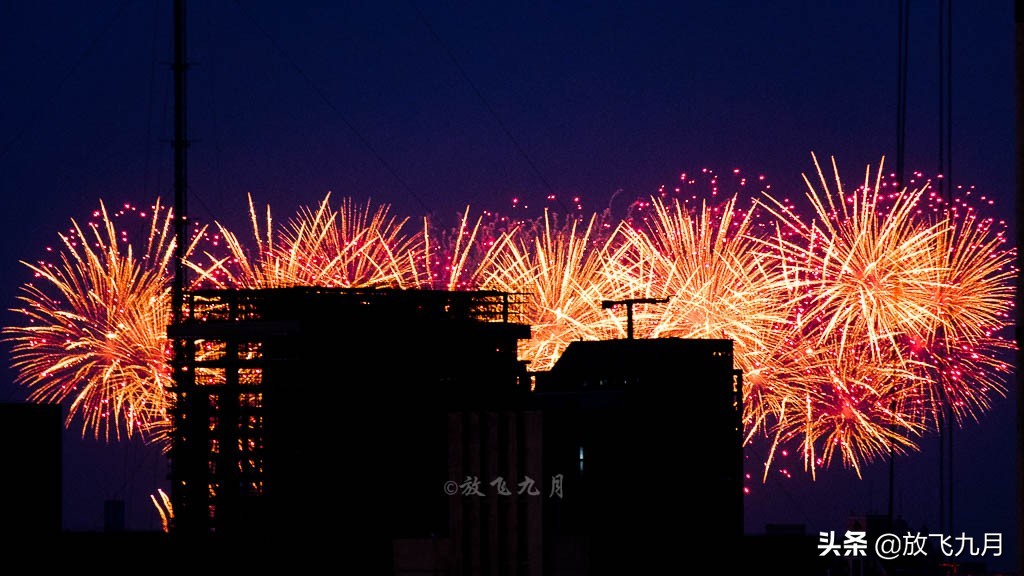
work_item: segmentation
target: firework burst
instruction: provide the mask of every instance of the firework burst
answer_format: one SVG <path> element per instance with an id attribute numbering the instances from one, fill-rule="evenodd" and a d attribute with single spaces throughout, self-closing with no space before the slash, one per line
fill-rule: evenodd
<path id="1" fill-rule="evenodd" d="M 13 366 L 17 372 L 17 381 L 31 389 L 29 400 L 40 402 L 61 402 L 71 399 L 67 424 L 80 417 L 83 433 L 108 440 L 138 434 L 150 440 L 163 440 L 168 418 L 170 374 L 167 364 L 166 327 L 170 318 L 169 265 L 173 258 L 175 242 L 171 234 L 172 214 L 157 202 L 152 211 L 146 244 L 142 253 L 137 253 L 124 232 L 119 233 L 105 205 L 95 215 L 99 220 L 82 227 L 74 219 L 69 233 L 60 235 L 61 245 L 57 262 L 23 263 L 34 272 L 34 281 L 22 285 L 18 299 L 22 307 L 13 310 L 23 318 L 24 324 L 3 329 L 4 339 L 12 344 Z"/>
<path id="2" fill-rule="evenodd" d="M 615 287 L 609 291 L 636 297 L 670 298 L 668 304 L 649 307 L 634 315 L 638 334 L 645 337 L 713 338 L 734 340 L 735 361 L 745 374 L 745 397 L 756 397 L 758 401 L 745 403 L 744 419 L 748 426 L 748 434 L 763 428 L 781 409 L 780 385 L 775 381 L 772 352 L 778 349 L 788 323 L 789 312 L 786 285 L 778 271 L 777 255 L 766 250 L 750 236 L 756 213 L 738 209 L 736 196 L 714 206 L 704 203 L 698 208 L 689 208 L 679 201 L 656 198 L 643 206 L 651 209 L 649 214 L 637 218 L 634 225 L 620 227 L 620 238 L 605 270 L 605 284 Z"/>
<path id="3" fill-rule="evenodd" d="M 349 288 L 379 286 L 402 288 L 418 287 L 420 276 L 417 263 L 424 260 L 422 245 L 419 234 L 408 235 L 403 230 L 408 220 L 391 215 L 388 205 L 373 206 L 369 201 L 361 206 L 350 199 L 343 199 L 340 208 L 331 207 L 329 192 L 315 209 L 304 208 L 280 230 L 275 230 L 269 205 L 266 210 L 262 226 L 250 195 L 249 201 L 250 216 L 256 249 L 252 256 L 235 234 L 221 225 L 217 224 L 230 255 L 222 257 L 206 253 L 211 265 L 190 265 L 201 279 L 219 287 L 256 288 L 273 288 L 297 286 L 312 286 Z"/>
<path id="4" fill-rule="evenodd" d="M 549 370 L 571 341 L 583 339 L 591 340 L 609 336 L 606 329 L 607 312 L 601 310 L 601 300 L 610 297 L 604 286 L 607 245 L 594 242 L 595 230 L 601 227 L 597 214 L 585 222 L 575 219 L 559 224 L 554 216 L 545 211 L 542 222 L 538 227 L 518 226 L 503 234 L 488 252 L 474 282 L 482 288 L 527 294 L 524 320 L 532 326 L 532 338 L 520 344 L 520 358 L 529 361 L 532 370 Z"/>
<path id="5" fill-rule="evenodd" d="M 799 444 L 804 457 L 804 466 L 815 476 L 817 468 L 828 467 L 837 454 L 845 466 L 853 469 L 859 477 L 863 464 L 892 453 L 903 454 L 916 448 L 916 440 L 925 430 L 925 424 L 916 416 L 926 388 L 927 370 L 914 370 L 925 366 L 914 361 L 907 362 L 890 350 L 890 358 L 880 359 L 865 337 L 841 346 L 834 341 L 819 344 L 814 337 L 797 342 L 790 340 L 788 349 L 776 359 L 782 371 L 778 375 L 785 391 L 778 422 L 773 428 L 773 444 L 764 468 L 766 478 L 777 447 L 793 442 Z"/>
<path id="6" fill-rule="evenodd" d="M 475 222 L 470 219 L 470 207 L 467 206 L 454 230 L 431 233 L 430 221 L 425 218 L 423 230 L 424 262 L 419 272 L 420 279 L 419 283 L 422 288 L 453 291 L 473 289 L 472 279 L 480 272 L 480 266 L 485 260 L 486 251 L 494 244 L 494 238 L 501 233 L 496 233 L 493 223 L 484 224 L 484 215 L 477 216 Z"/>
<path id="7" fill-rule="evenodd" d="M 601 300 L 669 297 L 668 304 L 637 307 L 634 316 L 637 337 L 724 338 L 733 340 L 736 364 L 743 372 L 745 442 L 767 441 L 770 445 L 765 474 L 781 446 L 799 446 L 810 474 L 837 461 L 859 474 L 863 464 L 884 455 L 914 450 L 919 436 L 940 426 L 979 417 L 1004 390 L 1003 379 L 1011 367 L 1002 360 L 1015 345 L 1004 337 L 1012 309 L 1015 254 L 993 224 L 959 201 L 945 205 L 925 185 L 903 190 L 868 168 L 862 186 L 846 192 L 834 160 L 828 178 L 815 157 L 817 184 L 805 176 L 810 218 L 767 193 L 747 211 L 735 197 L 718 196 L 720 181 L 710 171 L 711 201 L 700 202 L 691 192 L 696 180 L 683 175 L 685 187 L 636 204 L 627 220 L 615 222 L 605 213 L 583 218 L 574 213 L 562 219 L 546 211 L 542 218 L 512 221 L 487 212 L 473 219 L 467 207 L 454 231 L 437 232 L 426 218 L 421 232 L 406 233 L 407 220 L 392 215 L 388 206 L 344 200 L 334 208 L 329 197 L 276 228 L 269 207 L 261 215 L 249 199 L 253 251 L 232 232 L 218 225 L 227 255 L 204 251 L 208 263 L 186 262 L 204 286 L 251 288 L 301 286 L 503 290 L 525 295 L 524 322 L 532 325 L 532 339 L 520 343 L 520 356 L 534 371 L 549 370 L 571 341 L 625 337 L 623 315 L 602 309 Z M 84 432 L 108 439 L 137 434 L 158 438 L 167 422 L 169 372 L 165 331 L 169 316 L 169 264 L 173 256 L 170 213 L 156 205 L 144 251 L 136 252 L 102 208 L 95 223 L 64 234 L 57 263 L 27 264 L 37 278 L 19 293 L 23 325 L 4 329 L 4 338 L 12 343 L 19 382 L 29 387 L 32 401 L 72 403 L 69 419 L 81 417 Z"/>
<path id="8" fill-rule="evenodd" d="M 785 406 L 774 428 L 773 454 L 780 442 L 799 441 L 813 475 L 815 464 L 828 465 L 835 453 L 859 474 L 861 464 L 883 454 L 916 448 L 915 436 L 949 422 L 975 416 L 988 407 L 993 396 L 1004 392 L 1001 380 L 1010 367 L 1001 359 L 1014 345 L 1000 336 L 1012 305 L 1013 251 L 1003 248 L 1004 238 L 991 230 L 991 221 L 979 221 L 972 215 L 960 219 L 955 211 L 924 207 L 927 185 L 913 191 L 903 190 L 884 197 L 881 169 L 872 182 L 869 166 L 863 185 L 847 196 L 833 160 L 834 188 L 830 186 L 815 158 L 821 188 L 817 190 L 805 176 L 815 219 L 809 223 L 770 198 L 765 202 L 780 224 L 775 238 L 762 241 L 777 247 L 795 306 L 793 343 L 775 355 Z"/>
<path id="9" fill-rule="evenodd" d="M 866 170 L 864 184 L 850 195 L 844 192 L 838 169 L 833 160 L 834 188 L 830 186 L 815 156 L 820 184 L 820 191 L 804 176 L 815 218 L 807 225 L 800 216 L 769 198 L 766 204 L 781 221 L 781 226 L 799 234 L 799 239 L 781 242 L 781 246 L 790 263 L 788 271 L 791 280 L 805 295 L 801 329 L 817 333 L 821 342 L 835 336 L 841 353 L 852 334 L 865 335 L 872 351 L 881 356 L 884 348 L 897 348 L 900 334 L 924 334 L 936 320 L 932 298 L 937 287 L 936 277 L 942 270 L 931 256 L 933 244 L 949 225 L 943 220 L 931 224 L 920 222 L 915 216 L 924 188 L 900 193 L 884 211 L 880 202 L 882 171 L 880 167 L 872 186 L 870 167 Z"/>
<path id="10" fill-rule="evenodd" d="M 931 245 L 931 255 L 936 271 L 930 298 L 932 324 L 924 334 L 908 336 L 912 354 L 933 366 L 933 376 L 928 392 L 930 400 L 924 413 L 937 426 L 951 418 L 962 423 L 966 418 L 977 419 L 980 413 L 988 409 L 994 396 L 1006 394 L 1002 379 L 1012 368 L 1002 359 L 1015 347 L 1000 334 L 1009 325 L 1012 307 L 1015 251 L 1004 248 L 1005 238 L 992 230 L 992 220 L 979 219 L 973 212 L 959 218 L 953 211 L 946 211 L 945 216 L 950 223 Z M 942 415 L 942 407 L 949 413 Z"/>

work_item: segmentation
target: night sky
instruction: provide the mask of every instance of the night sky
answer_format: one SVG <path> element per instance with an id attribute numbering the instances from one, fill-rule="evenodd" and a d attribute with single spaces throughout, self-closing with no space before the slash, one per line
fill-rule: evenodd
<path id="1" fill-rule="evenodd" d="M 448 218 L 465 206 L 508 212 L 513 196 L 539 207 L 551 193 L 564 200 L 580 196 L 585 210 L 604 208 L 618 189 L 633 199 L 674 184 L 680 173 L 708 168 L 766 176 L 774 191 L 802 197 L 801 172 L 812 170 L 810 152 L 835 156 L 850 182 L 886 154 L 888 167 L 895 166 L 897 2 L 835 2 L 626 3 L 596 6 L 566 3 L 498 3 L 194 2 L 190 22 L 190 215 L 204 222 L 220 220 L 242 230 L 248 192 L 284 217 L 328 192 L 389 203 L 402 215 Z M 30 276 L 16 261 L 39 259 L 72 217 L 85 218 L 102 200 L 149 205 L 157 195 L 171 201 L 171 2 L 7 2 L 0 4 L 0 200 L 4 216 L 0 302 L 14 307 L 17 286 Z M 1012 2 L 955 3 L 954 9 L 953 181 L 972 185 L 996 198 L 995 216 L 1012 215 L 1014 182 Z M 956 533 L 1003 532 L 1006 568 L 1016 556 L 1014 403 L 1012 395 L 956 436 Z M 72 529 L 99 528 L 104 498 L 128 498 L 130 528 L 152 528 L 158 523 L 145 495 L 167 485 L 159 454 L 138 445 L 107 447 L 66 434 L 65 527 Z M 811 530 L 845 530 L 849 513 L 885 512 L 887 463 L 869 467 L 862 482 L 837 465 L 813 483 L 802 474 L 752 484 L 747 503 L 747 530 L 760 531 L 766 522 L 805 522 Z M 938 165 L 937 2 L 915 2 L 911 5 L 907 168 L 933 173 Z M 927 437 L 923 452 L 898 460 L 897 509 L 916 527 L 938 525 L 936 437 Z M 5 362 L 0 375 L 0 401 L 24 398 Z"/>

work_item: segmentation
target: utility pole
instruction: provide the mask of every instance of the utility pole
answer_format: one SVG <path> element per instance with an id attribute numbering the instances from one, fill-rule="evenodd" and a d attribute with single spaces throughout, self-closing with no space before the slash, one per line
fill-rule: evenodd
<path id="1" fill-rule="evenodd" d="M 613 300 L 601 300 L 602 309 L 610 309 L 616 306 L 625 305 L 627 312 L 627 340 L 634 340 L 634 332 L 633 309 L 634 304 L 652 304 L 667 303 L 669 298 L 660 299 L 648 298 L 634 298 L 636 299 Z"/>
<path id="2" fill-rule="evenodd" d="M 1024 454 L 1024 392 L 1021 387 L 1022 379 L 1021 369 L 1024 364 L 1024 351 L 1020 345 L 1024 338 L 1024 310 L 1022 310 L 1022 297 L 1024 297 L 1024 278 L 1018 272 L 1015 308 L 1015 334 L 1017 345 L 1015 376 L 1017 404 L 1017 455 L 1018 557 L 1017 570 L 1019 574 L 1024 568 L 1024 524 L 1020 523 L 1024 515 Z M 1016 147 L 1016 234 L 1018 242 L 1024 237 L 1024 180 L 1024 0 L 1016 0 L 1014 17 L 1015 25 Z M 1024 264 L 1024 253 L 1017 250 L 1017 267 L 1019 271 Z"/>
<path id="3" fill-rule="evenodd" d="M 172 66 L 174 81 L 174 136 L 172 144 L 174 151 L 174 212 L 176 248 L 174 274 L 172 290 L 172 323 L 177 324 L 183 320 L 184 288 L 186 271 L 184 265 L 187 236 L 186 196 L 187 192 L 187 151 L 189 144 L 187 136 L 187 107 L 186 74 L 188 68 L 186 46 L 186 0 L 174 0 L 173 8 L 174 30 L 174 57 Z"/>
<path id="4" fill-rule="evenodd" d="M 180 326 L 184 320 L 185 254 L 187 239 L 186 199 L 187 189 L 187 170 L 186 73 L 187 69 L 185 0 L 174 0 L 173 5 L 173 61 L 172 65 L 174 90 L 174 134 L 172 144 L 174 152 L 174 225 L 175 243 L 174 274 L 172 288 L 172 324 L 167 334 L 173 343 L 173 358 L 171 362 L 177 407 L 174 413 L 173 443 L 170 461 L 170 472 L 172 480 L 172 502 L 176 510 L 185 510 L 183 503 L 190 501 L 183 481 L 179 484 L 190 464 L 182 462 L 182 457 L 178 452 L 183 437 L 179 427 L 182 423 L 182 405 L 184 397 L 179 388 L 182 378 L 182 361 L 186 352 L 186 345 L 181 338 L 170 334 L 173 329 Z M 174 532 L 184 533 L 193 528 L 188 522 L 172 518 L 169 527 Z"/>

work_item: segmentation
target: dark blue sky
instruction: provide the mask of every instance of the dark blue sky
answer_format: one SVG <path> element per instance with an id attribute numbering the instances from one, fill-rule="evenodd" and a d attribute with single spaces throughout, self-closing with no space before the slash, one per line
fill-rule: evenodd
<path id="1" fill-rule="evenodd" d="M 895 164 L 896 2 L 680 2 L 585 5 L 568 3 L 299 3 L 211 1 L 193 4 L 190 17 L 191 97 L 191 215 L 240 223 L 248 191 L 283 215 L 320 199 L 326 191 L 389 202 L 406 215 L 450 215 L 470 201 L 478 208 L 507 209 L 513 195 L 537 202 L 548 194 L 583 197 L 585 207 L 603 207 L 618 188 L 639 197 L 701 166 L 765 174 L 777 190 L 802 195 L 800 172 L 811 169 L 809 151 L 836 155 L 850 180 L 885 154 Z M 171 199 L 171 136 L 170 1 L 6 3 L 0 4 L 0 210 L 5 215 L 0 255 L 8 271 L 0 287 L 0 301 L 13 306 L 16 288 L 27 276 L 15 262 L 36 259 L 70 218 L 89 213 L 99 200 L 148 204 L 157 195 Z M 954 178 L 992 194 L 1006 215 L 1013 207 L 1013 41 L 1012 2 L 957 3 L 954 9 Z M 1015 533 L 1012 397 L 960 434 L 957 509 L 967 531 Z M 756 488 L 747 511 L 752 521 L 807 521 L 815 529 L 844 529 L 846 513 L 885 509 L 885 466 L 875 466 L 863 483 L 836 469 L 814 485 L 802 480 Z M 71 527 L 96 526 L 102 499 L 121 489 L 129 491 L 136 524 L 151 515 L 141 498 L 159 479 L 144 451 L 115 450 L 115 465 L 107 451 L 70 435 L 67 449 L 74 486 L 66 489 Z M 934 172 L 937 163 L 937 2 L 911 2 L 907 167 Z M 926 453 L 901 460 L 900 503 L 916 523 L 937 524 L 934 454 Z M 0 397 L 21 398 L 4 366 Z"/>

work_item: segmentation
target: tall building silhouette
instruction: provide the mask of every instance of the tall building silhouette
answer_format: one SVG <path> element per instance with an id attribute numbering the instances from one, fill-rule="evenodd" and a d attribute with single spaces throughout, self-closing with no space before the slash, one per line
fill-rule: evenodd
<path id="1" fill-rule="evenodd" d="M 328 559 L 369 574 L 627 574 L 645 562 L 663 566 L 682 561 L 681 537 L 701 546 L 723 539 L 738 542 L 742 529 L 740 383 L 732 365 L 732 342 L 670 339 L 573 342 L 550 372 L 531 374 L 517 356 L 517 341 L 529 338 L 529 327 L 518 322 L 521 295 L 483 291 L 471 292 L 292 288 L 263 290 L 201 291 L 188 294 L 183 321 L 168 329 L 183 354 L 173 362 L 177 403 L 171 465 L 176 537 L 208 544 L 221 555 L 286 554 L 295 561 Z M 694 540 L 693 517 L 696 502 L 713 504 L 716 514 L 699 516 L 701 537 Z"/>
<path id="2" fill-rule="evenodd" d="M 524 363 L 517 361 L 517 340 L 528 337 L 529 327 L 516 323 L 516 296 L 503 293 L 291 288 L 287 289 L 197 292 L 189 294 L 183 322 L 168 329 L 186 353 L 174 363 L 177 406 L 171 463 L 175 533 L 182 535 L 212 534 L 226 542 L 265 541 L 269 547 L 286 535 L 291 542 L 297 533 L 308 534 L 308 555 L 343 548 L 391 567 L 395 539 L 448 533 L 447 497 L 442 489 L 448 477 L 448 413 L 462 409 L 511 405 L 514 396 L 528 387 Z M 345 526 L 346 541 L 317 532 L 323 524 Z"/>
<path id="3" fill-rule="evenodd" d="M 550 372 L 538 376 L 534 402 L 542 414 L 545 476 L 563 474 L 564 498 L 551 498 L 544 512 L 548 573 L 623 574 L 675 571 L 709 550 L 739 550 L 743 531 L 741 385 L 739 373 L 733 369 L 732 340 L 661 339 L 572 342 Z M 720 568 L 728 567 L 729 557 L 716 562 Z"/>
<path id="4" fill-rule="evenodd" d="M 8 543 L 45 541 L 56 537 L 62 529 L 62 417 L 61 406 L 57 404 L 0 403 L 0 499 L 0 540 Z"/>

